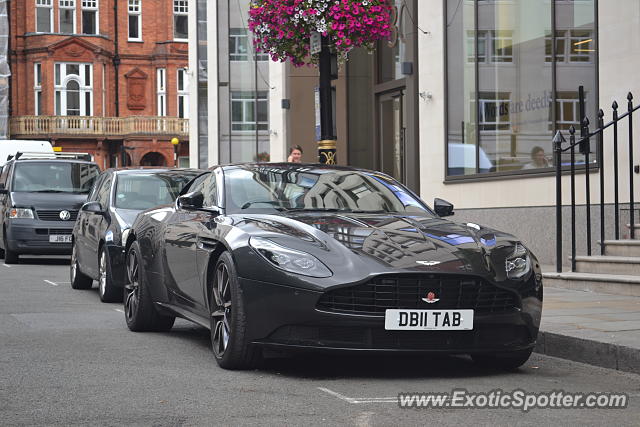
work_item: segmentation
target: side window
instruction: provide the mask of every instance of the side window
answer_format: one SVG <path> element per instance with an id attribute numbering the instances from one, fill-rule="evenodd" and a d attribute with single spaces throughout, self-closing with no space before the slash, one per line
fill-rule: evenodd
<path id="1" fill-rule="evenodd" d="M 214 173 L 210 173 L 208 177 L 204 182 L 204 190 L 203 192 L 204 198 L 203 207 L 213 207 L 217 205 L 217 196 L 216 177 Z"/>
<path id="2" fill-rule="evenodd" d="M 112 177 L 108 176 L 104 178 L 97 195 L 97 202 L 98 200 L 105 210 L 109 205 L 109 198 L 111 191 L 111 187 Z"/>
<path id="3" fill-rule="evenodd" d="M 94 182 L 94 184 L 92 187 L 91 191 L 87 200 L 90 201 L 96 201 L 97 199 L 98 190 L 99 190 L 101 183 L 106 175 L 106 173 L 98 176 Z"/>

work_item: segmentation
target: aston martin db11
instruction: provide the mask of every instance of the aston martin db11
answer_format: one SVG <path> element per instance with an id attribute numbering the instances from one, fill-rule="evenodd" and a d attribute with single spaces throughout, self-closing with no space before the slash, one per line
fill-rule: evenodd
<path id="1" fill-rule="evenodd" d="M 264 349 L 399 352 L 470 354 L 477 363 L 514 369 L 526 362 L 536 342 L 542 307 L 542 280 L 538 260 L 516 237 L 472 223 L 456 223 L 442 218 L 453 214 L 453 205 L 435 198 L 433 210 L 413 192 L 383 173 L 344 167 L 286 164 L 241 164 L 217 167 L 193 180 L 173 204 L 140 213 L 126 238 L 125 318 L 132 331 L 169 330 L 177 315 L 210 329 L 213 353 L 220 367 L 232 369 L 250 368 L 260 361 Z"/>

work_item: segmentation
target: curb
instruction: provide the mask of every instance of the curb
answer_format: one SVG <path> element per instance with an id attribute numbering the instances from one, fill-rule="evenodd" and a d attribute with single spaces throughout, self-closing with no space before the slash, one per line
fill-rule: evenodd
<path id="1" fill-rule="evenodd" d="M 621 345 L 596 341 L 548 332 L 543 331 L 539 331 L 537 343 L 534 352 L 560 358 L 592 365 L 636 374 L 640 374 L 640 348 L 633 348 Z"/>

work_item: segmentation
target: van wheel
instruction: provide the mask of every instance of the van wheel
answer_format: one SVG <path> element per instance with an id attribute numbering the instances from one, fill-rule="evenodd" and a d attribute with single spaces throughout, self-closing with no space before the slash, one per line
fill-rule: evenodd
<path id="1" fill-rule="evenodd" d="M 6 239 L 6 233 L 5 231 L 4 244 L 4 263 L 7 264 L 17 264 L 19 261 L 19 254 L 9 249 Z"/>

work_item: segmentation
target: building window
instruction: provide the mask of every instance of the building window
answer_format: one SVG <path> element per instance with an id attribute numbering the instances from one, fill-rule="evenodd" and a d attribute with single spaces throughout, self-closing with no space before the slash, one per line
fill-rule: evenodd
<path id="1" fill-rule="evenodd" d="M 188 0 L 174 0 L 173 3 L 174 27 L 174 40 L 188 40 Z"/>
<path id="2" fill-rule="evenodd" d="M 166 68 L 158 68 L 157 71 L 157 116 L 166 116 Z"/>
<path id="3" fill-rule="evenodd" d="M 93 112 L 92 74 L 93 68 L 92 64 L 68 63 L 56 63 L 54 67 L 55 105 L 55 114 L 62 116 L 91 116 Z"/>
<path id="4" fill-rule="evenodd" d="M 82 0 L 82 34 L 98 34 L 99 30 L 98 29 L 98 11 L 99 9 L 98 0 Z"/>
<path id="5" fill-rule="evenodd" d="M 35 95 L 34 99 L 35 103 L 34 108 L 34 115 L 42 115 L 42 68 L 41 63 L 34 63 L 34 89 Z"/>
<path id="6" fill-rule="evenodd" d="M 59 0 L 59 32 L 64 33 L 75 33 L 76 31 L 75 23 L 76 5 L 75 0 Z"/>
<path id="7" fill-rule="evenodd" d="M 246 30 L 243 28 L 229 28 L 229 59 L 232 61 L 248 61 L 248 39 Z"/>
<path id="8" fill-rule="evenodd" d="M 231 121 L 232 131 L 245 131 L 268 130 L 268 100 L 266 91 L 251 92 L 241 91 L 231 91 L 231 104 L 232 116 Z"/>
<path id="9" fill-rule="evenodd" d="M 36 32 L 53 32 L 52 24 L 53 22 L 53 0 L 36 0 Z"/>
<path id="10" fill-rule="evenodd" d="M 596 45 L 596 0 L 566 1 L 530 0 L 519 2 L 485 1 L 445 1 L 447 30 L 447 155 L 446 175 L 453 180 L 455 175 L 509 174 L 530 173 L 530 169 L 543 169 L 548 172 L 549 162 L 541 162 L 538 157 L 551 157 L 553 135 L 558 129 L 565 134 L 570 126 L 578 128 L 581 121 L 577 89 L 582 86 L 586 94 L 584 114 L 594 123 L 597 115 Z M 575 161 L 584 162 L 579 154 Z M 523 27 L 523 16 L 527 22 Z"/>
<path id="11" fill-rule="evenodd" d="M 128 40 L 137 41 L 142 40 L 141 9 L 141 0 L 128 0 Z"/>
<path id="12" fill-rule="evenodd" d="M 177 93 L 178 117 L 183 118 L 187 118 L 189 113 L 189 86 L 187 69 L 182 68 L 177 70 Z"/>
<path id="13" fill-rule="evenodd" d="M 242 28 L 229 28 L 229 61 L 246 61 L 250 59 L 249 45 L 250 41 L 246 29 Z M 264 53 L 259 53 L 255 52 L 255 60 L 260 61 L 267 61 L 270 57 Z"/>

